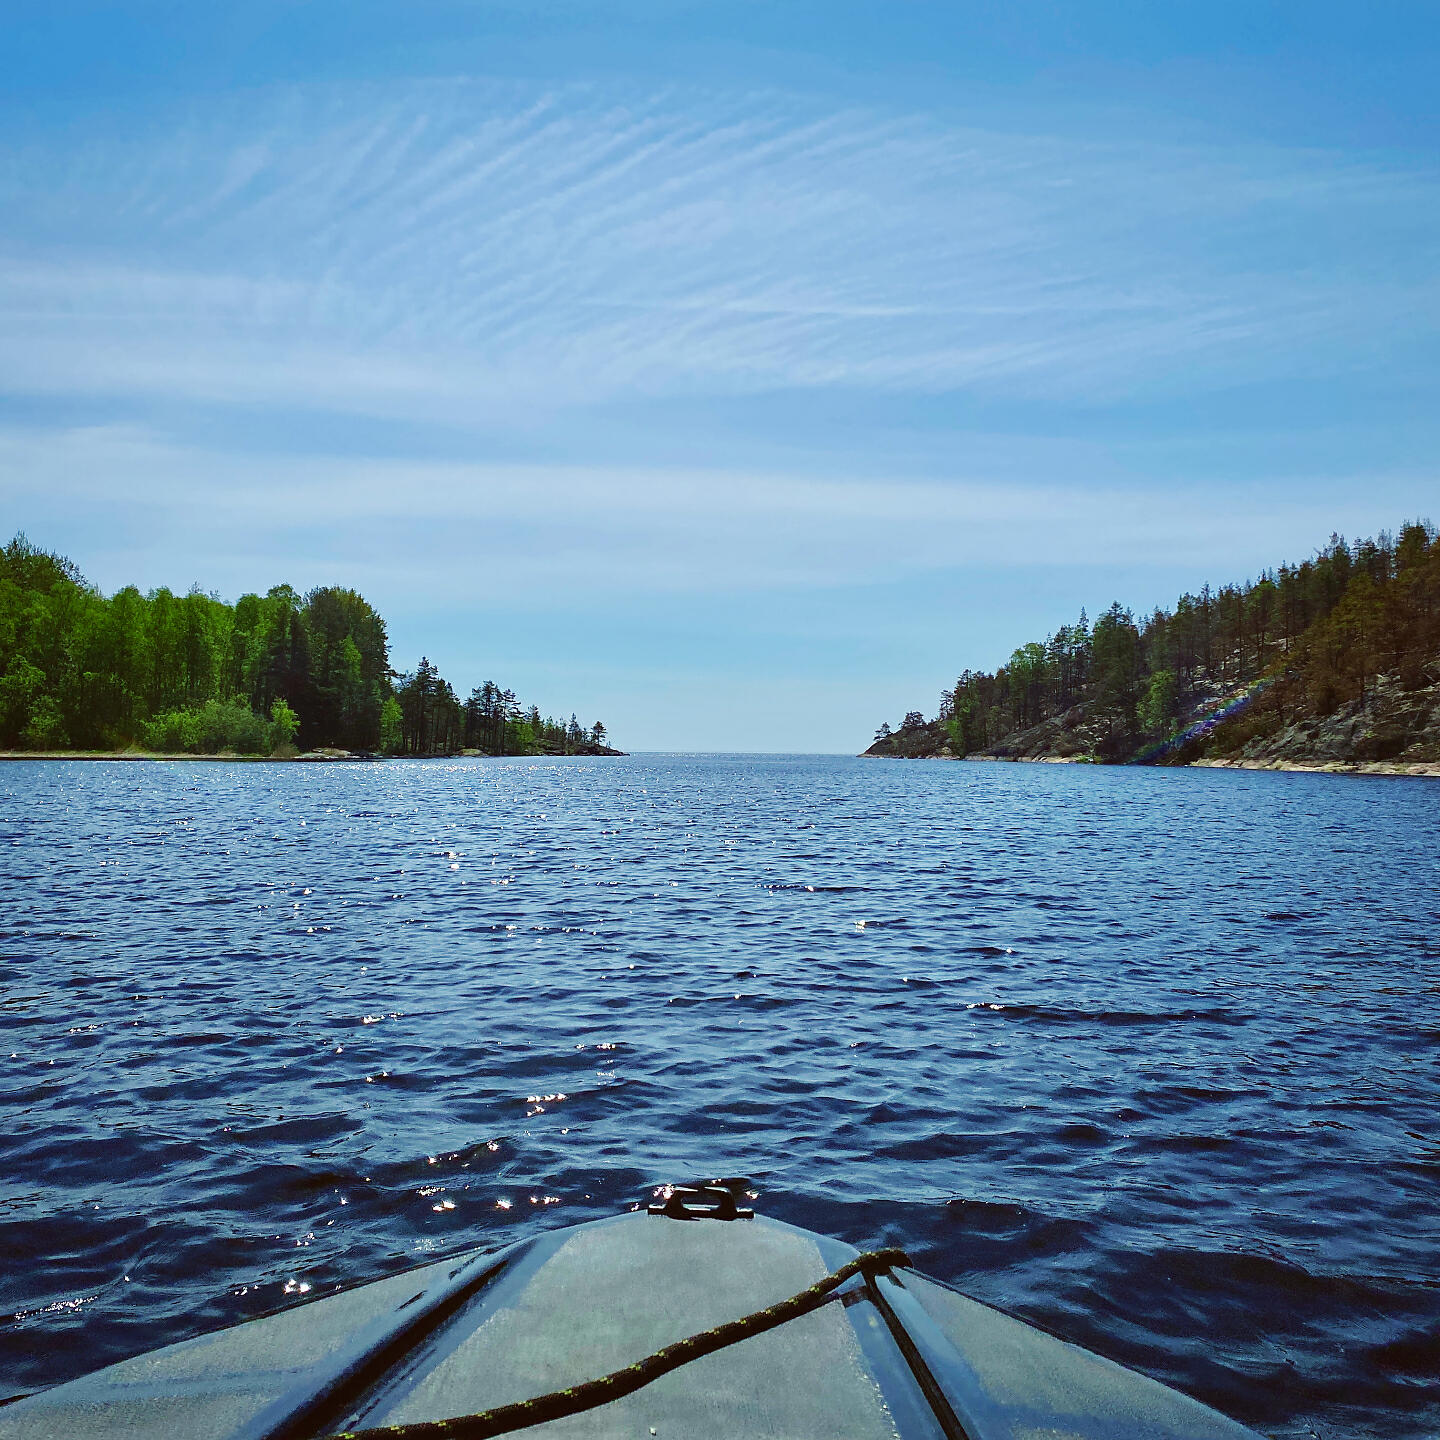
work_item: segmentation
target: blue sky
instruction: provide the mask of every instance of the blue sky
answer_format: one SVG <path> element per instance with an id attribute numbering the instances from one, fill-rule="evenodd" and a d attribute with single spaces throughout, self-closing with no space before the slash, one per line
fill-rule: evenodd
<path id="1" fill-rule="evenodd" d="M 274 583 L 355 585 L 388 617 L 397 665 L 427 653 L 460 690 L 493 676 L 546 709 L 603 719 L 625 748 L 856 751 L 881 720 L 926 708 L 961 667 L 994 667 L 1017 645 L 1118 597 L 1138 609 L 1311 552 L 1336 528 L 1353 536 L 1440 512 L 1436 442 L 1440 435 L 1440 12 L 1432 5 L 774 3 L 378 3 L 334 0 L 220 6 L 52 1 L 0 20 L 0 480 L 7 529 L 70 554 L 96 584 L 262 591 Z"/>

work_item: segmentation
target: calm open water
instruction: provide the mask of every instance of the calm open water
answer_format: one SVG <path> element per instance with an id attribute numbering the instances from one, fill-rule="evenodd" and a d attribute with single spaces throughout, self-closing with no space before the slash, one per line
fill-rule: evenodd
<path id="1" fill-rule="evenodd" d="M 440 1255 L 618 1211 L 666 1180 L 748 1173 L 767 1213 L 863 1244 L 903 1244 L 923 1269 L 1192 1392 L 1274 1436 L 1416 1436 L 1440 1427 L 1440 782 L 1279 774 L 861 761 L 837 757 L 640 757 L 618 760 L 403 762 L 348 767 L 10 762 L 0 780 L 0 1395 L 55 1382 L 141 1350 Z"/>

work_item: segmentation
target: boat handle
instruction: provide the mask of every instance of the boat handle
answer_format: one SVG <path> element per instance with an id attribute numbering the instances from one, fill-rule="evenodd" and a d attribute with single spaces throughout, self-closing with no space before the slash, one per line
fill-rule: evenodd
<path id="1" fill-rule="evenodd" d="M 701 1185 L 697 1186 L 667 1185 L 660 1191 L 661 1203 L 652 1203 L 646 1208 L 649 1214 L 684 1220 L 714 1219 L 725 1221 L 754 1218 L 754 1209 L 738 1206 L 735 1189 L 717 1185 Z"/>

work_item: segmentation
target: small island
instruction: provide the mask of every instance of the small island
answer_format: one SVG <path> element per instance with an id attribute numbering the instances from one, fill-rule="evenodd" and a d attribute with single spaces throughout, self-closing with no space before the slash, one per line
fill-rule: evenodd
<path id="1" fill-rule="evenodd" d="M 144 593 L 130 585 L 107 597 L 87 582 L 71 560 L 36 547 L 20 534 L 0 551 L 0 758 L 127 759 L 232 759 L 323 762 L 390 757 L 537 755 L 617 756 L 603 723 L 546 717 L 491 680 L 475 687 L 464 702 L 426 657 L 408 674 L 392 669 L 385 622 L 360 594 L 348 588 L 322 586 L 303 595 L 286 584 L 229 603 L 196 587 L 182 596 L 163 588 Z"/>
<path id="2" fill-rule="evenodd" d="M 931 720 L 912 710 L 895 729 L 883 724 L 865 755 L 875 757 L 1221 766 L 1440 776 L 1440 537 L 1429 522 L 1411 522 L 1398 532 L 1349 544 L 1337 534 L 1311 559 L 1263 573 L 1258 579 L 1182 595 L 1173 606 L 1139 618 L 1116 602 L 1091 625 L 1083 609 L 1077 622 L 1014 651 L 1008 664 L 991 673 L 963 671 Z"/>

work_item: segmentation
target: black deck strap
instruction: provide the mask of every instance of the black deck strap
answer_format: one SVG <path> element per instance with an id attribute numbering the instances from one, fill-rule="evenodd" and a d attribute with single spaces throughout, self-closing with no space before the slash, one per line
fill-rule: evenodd
<path id="1" fill-rule="evenodd" d="M 527 1400 L 448 1419 L 343 1431 L 320 1440 L 484 1440 L 585 1411 L 628 1395 L 676 1368 L 813 1311 L 826 1302 L 832 1292 L 856 1275 L 870 1275 L 896 1267 L 909 1267 L 910 1262 L 903 1249 L 891 1248 L 863 1253 L 804 1290 L 769 1307 L 673 1343 L 624 1368 L 581 1384 Z"/>

